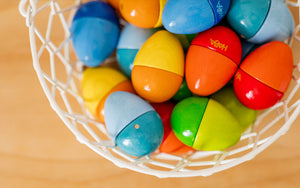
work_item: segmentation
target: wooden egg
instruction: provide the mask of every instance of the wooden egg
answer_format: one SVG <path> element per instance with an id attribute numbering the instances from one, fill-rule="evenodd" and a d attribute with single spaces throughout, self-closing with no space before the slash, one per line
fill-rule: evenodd
<path id="1" fill-rule="evenodd" d="M 284 93 L 287 89 L 292 78 L 293 70 L 293 55 L 291 50 L 289 46 L 282 42 L 278 41 L 274 41 L 265 44 L 261 46 L 248 55 L 245 59 L 241 64 L 234 78 L 234 90 L 236 95 L 240 102 L 249 108 L 257 110 L 267 109 L 275 104 L 283 97 Z"/>
<path id="2" fill-rule="evenodd" d="M 116 146 L 126 153 L 136 157 L 140 157 L 145 155 L 149 155 L 158 149 L 162 141 L 164 132 L 163 124 L 159 116 L 152 106 L 145 101 L 139 97 L 133 94 L 126 92 L 119 91 L 113 93 L 109 95 L 105 103 L 105 119 L 106 127 L 110 135 L 112 140 L 115 142 Z"/>
<path id="3" fill-rule="evenodd" d="M 188 87 L 195 94 L 202 96 L 207 96 L 212 94 L 222 88 L 232 77 L 237 69 L 239 64 L 241 60 L 242 50 L 241 44 L 239 38 L 233 31 L 226 27 L 222 26 L 217 26 L 210 29 L 199 34 L 194 38 L 186 56 L 185 75 Z"/>
<path id="4" fill-rule="evenodd" d="M 82 4 L 77 11 L 73 19 L 70 31 L 71 33 L 71 37 L 74 50 L 77 56 L 86 66 L 91 67 L 95 67 L 99 66 L 102 62 L 112 54 L 116 47 L 119 36 L 120 31 L 119 20 L 117 15 L 112 7 L 108 4 L 104 2 L 98 1 L 93 1 L 86 3 Z"/>
<path id="5" fill-rule="evenodd" d="M 230 4 L 230 0 L 187 0 L 183 1 L 173 0 L 168 0 L 165 6 L 162 17 L 162 21 L 165 28 L 169 31 L 173 33 L 180 34 L 189 34 L 198 33 L 206 30 L 212 27 L 218 23 L 223 19 L 227 12 Z"/>
<path id="6" fill-rule="evenodd" d="M 175 106 L 173 103 L 169 102 L 165 102 L 163 103 L 151 103 L 151 105 L 159 115 L 163 123 L 164 129 L 164 136 L 161 144 L 159 148 L 160 152 L 176 154 L 187 154 L 193 150 L 192 148 L 185 145 L 180 141 L 177 138 L 172 130 L 170 121 L 172 112 Z"/>
<path id="7" fill-rule="evenodd" d="M 149 37 L 155 33 L 158 29 L 148 29 L 140 28 L 128 23 L 129 24 L 126 24 L 121 33 L 117 47 L 117 52 L 116 56 L 118 61 L 118 64 L 123 73 L 129 78 L 131 78 L 131 73 L 133 66 L 134 60 L 138 51 Z"/>
<path id="8" fill-rule="evenodd" d="M 235 95 L 232 84 L 223 88 L 216 93 L 211 96 L 211 98 L 215 100 L 221 104 L 229 110 L 234 116 L 238 121 L 241 127 L 242 132 L 246 131 L 255 121 L 256 120 L 257 112 L 256 110 L 250 109 L 245 106 L 239 102 L 239 101 Z"/>
<path id="9" fill-rule="evenodd" d="M 289 9 L 282 0 L 232 0 L 230 8 L 227 15 L 227 19 L 232 28 L 243 38 L 250 42 L 255 43 L 262 43 L 272 41 L 282 41 L 288 38 L 292 33 L 294 29 L 294 22 L 293 17 Z"/>
<path id="10" fill-rule="evenodd" d="M 173 97 L 179 89 L 183 79 L 184 73 L 184 53 L 181 45 L 179 41 L 176 36 L 167 31 L 163 30 L 157 32 L 150 37 L 144 44 L 137 54 L 134 62 L 134 66 L 132 70 L 132 82 L 135 89 L 138 94 L 143 98 L 151 102 L 158 103 L 167 101 Z"/>
<path id="11" fill-rule="evenodd" d="M 119 8 L 119 1 L 121 0 L 107 0 L 108 3 L 116 9 L 118 10 Z"/>
<path id="12" fill-rule="evenodd" d="M 81 82 L 82 96 L 87 108 L 91 113 L 93 115 L 99 119 L 103 124 L 104 120 L 104 103 L 109 94 L 116 91 L 127 91 L 133 93 L 135 93 L 131 83 L 123 74 L 116 70 L 108 67 L 99 67 L 95 68 L 88 68 L 83 72 L 83 76 Z"/>
<path id="13" fill-rule="evenodd" d="M 171 120 L 171 125 L 174 132 L 178 139 L 188 146 L 192 147 L 197 150 L 203 150 L 207 151 L 216 150 L 223 150 L 232 146 L 236 144 L 240 140 L 241 134 L 241 129 L 239 124 L 236 118 L 222 105 L 214 100 L 203 97 L 191 97 L 183 100 L 176 105 L 172 113 Z"/>
<path id="14" fill-rule="evenodd" d="M 140 0 L 120 0 L 120 11 L 125 20 L 134 25 L 138 27 L 145 28 L 151 28 L 158 27 L 162 26 L 162 23 L 161 18 L 163 9 L 165 4 L 167 0 L 152 0 L 148 1 Z"/>

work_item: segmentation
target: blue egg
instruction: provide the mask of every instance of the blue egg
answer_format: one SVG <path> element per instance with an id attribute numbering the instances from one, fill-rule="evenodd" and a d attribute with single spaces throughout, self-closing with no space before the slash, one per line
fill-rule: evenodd
<path id="1" fill-rule="evenodd" d="M 117 15 L 113 8 L 108 4 L 100 1 L 90 1 L 80 6 L 80 7 L 77 11 L 73 19 L 73 21 L 77 20 L 77 19 L 90 17 L 93 18 L 99 18 L 103 19 L 108 20 L 113 23 L 117 25 L 119 25 L 119 20 Z"/>
<path id="2" fill-rule="evenodd" d="M 116 139 L 116 145 L 123 151 L 127 153 L 137 157 L 147 155 L 154 152 L 160 145 L 162 141 L 163 135 L 163 130 L 161 120 L 157 113 L 155 111 L 151 111 L 146 113 L 134 120 L 129 124 L 121 131 Z"/>
<path id="3" fill-rule="evenodd" d="M 230 0 L 188 0 L 184 1 L 172 0 L 168 0 L 164 8 L 162 16 L 162 21 L 165 28 L 169 31 L 173 33 L 180 34 L 192 34 L 204 31 L 212 27 L 218 23 L 223 19 L 227 12 L 229 8 L 230 4 Z"/>
<path id="4" fill-rule="evenodd" d="M 117 53 L 116 55 L 119 66 L 121 70 L 126 76 L 130 78 L 131 76 L 131 71 L 133 67 L 133 63 L 136 55 L 139 50 L 148 38 L 157 31 L 159 30 L 158 28 L 154 29 L 148 29 L 140 28 L 128 23 L 129 24 L 126 24 L 121 33 L 117 47 Z"/>
<path id="5" fill-rule="evenodd" d="M 70 29 L 72 42 L 75 53 L 80 60 L 88 67 L 95 67 L 99 66 L 102 62 L 112 54 L 116 47 L 118 40 L 120 32 L 120 28 L 119 21 L 118 17 L 115 11 L 109 4 L 99 1 L 92 1 L 81 5 L 77 11 L 73 19 L 72 24 Z"/>
<path id="6" fill-rule="evenodd" d="M 157 113 L 151 105 L 139 97 L 133 94 L 126 92 L 119 91 L 113 93 L 106 99 L 105 106 L 105 112 L 104 116 L 107 129 L 112 139 L 119 148 L 126 153 L 138 157 L 148 155 L 155 151 L 160 145 L 162 141 L 163 137 L 163 125 L 162 121 Z"/>
<path id="7" fill-rule="evenodd" d="M 292 33 L 294 28 L 294 20 L 292 15 L 285 3 L 280 0 L 242 0 L 232 0 L 232 3 L 228 12 L 227 17 L 228 22 L 235 31 L 243 38 L 252 43 L 261 43 L 278 40 L 279 41 L 283 41 L 289 37 Z"/>

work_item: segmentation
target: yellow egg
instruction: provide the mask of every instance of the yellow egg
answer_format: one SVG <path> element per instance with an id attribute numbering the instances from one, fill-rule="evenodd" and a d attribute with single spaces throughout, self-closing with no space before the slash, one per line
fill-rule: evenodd
<path id="1" fill-rule="evenodd" d="M 108 67 L 98 67 L 96 68 L 88 68 L 84 71 L 83 76 L 81 83 L 82 97 L 88 110 L 95 116 L 103 122 L 104 118 L 102 114 L 103 112 L 105 99 L 109 96 L 108 95 L 114 91 L 126 91 L 134 93 L 134 90 L 132 86 L 130 81 L 124 75 L 118 71 L 112 68 Z"/>
<path id="2" fill-rule="evenodd" d="M 184 74 L 184 53 L 180 42 L 176 36 L 167 31 L 163 30 L 157 32 L 148 39 L 141 48 L 137 54 L 134 62 L 134 66 L 132 72 L 132 79 L 133 85 L 137 93 L 142 97 L 152 102 L 164 102 L 168 100 L 174 96 L 180 87 Z"/>

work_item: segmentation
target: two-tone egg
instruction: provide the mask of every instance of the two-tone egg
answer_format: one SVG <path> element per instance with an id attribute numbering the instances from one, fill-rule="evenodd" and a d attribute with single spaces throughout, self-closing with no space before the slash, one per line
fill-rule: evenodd
<path id="1" fill-rule="evenodd" d="M 149 155 L 158 149 L 162 141 L 164 132 L 163 124 L 159 116 L 152 106 L 148 103 L 136 95 L 126 92 L 118 91 L 120 92 L 115 92 L 109 95 L 105 103 L 105 121 L 107 130 L 115 144 L 119 148 L 124 152 L 133 156 L 140 157 L 145 155 Z"/>
<path id="2" fill-rule="evenodd" d="M 228 148 L 236 144 L 240 140 L 241 134 L 241 130 L 240 125 L 236 118 L 222 105 L 214 100 L 203 97 L 190 97 L 183 100 L 176 105 L 172 113 L 171 120 L 171 125 L 174 132 L 178 139 L 188 146 L 192 147 L 197 150 L 205 150 L 209 151 L 214 150 L 223 150 Z"/>
<path id="3" fill-rule="evenodd" d="M 228 86 L 226 86 L 211 96 L 211 98 L 215 100 L 221 104 L 233 114 L 240 124 L 242 132 L 246 131 L 251 125 L 255 122 L 257 114 L 257 111 L 252 109 L 248 108 L 239 102 L 239 101 L 235 95 L 232 84 Z"/>
<path id="4" fill-rule="evenodd" d="M 162 26 L 162 22 L 161 20 L 162 14 L 165 4 L 167 0 L 152 0 L 148 1 L 140 0 L 120 0 L 119 5 L 120 10 L 121 14 L 127 22 L 128 22 L 138 27 L 145 28 L 151 28 L 158 27 Z"/>
<path id="5" fill-rule="evenodd" d="M 118 10 L 119 8 L 119 1 L 121 0 L 107 0 L 108 3 L 116 9 Z"/>
<path id="6" fill-rule="evenodd" d="M 293 58 L 292 51 L 288 45 L 282 42 L 278 41 L 274 41 L 265 44 L 261 46 L 248 55 L 245 59 L 241 64 L 234 78 L 234 90 L 236 95 L 240 102 L 249 108 L 257 110 L 265 109 L 270 107 L 277 103 L 283 96 L 285 92 L 288 88 L 290 82 L 292 78 L 293 70 Z"/>
<path id="7" fill-rule="evenodd" d="M 176 93 L 180 87 L 183 79 L 184 73 L 184 53 L 180 42 L 177 37 L 173 34 L 172 34 L 167 31 L 163 30 L 157 32 L 150 37 L 144 44 L 138 52 L 134 61 L 134 65 L 132 71 L 132 82 L 135 89 L 138 94 L 143 98 L 151 102 L 159 103 L 167 101 L 173 97 Z"/>
<path id="8" fill-rule="evenodd" d="M 99 122 L 104 122 L 104 104 L 107 97 L 112 93 L 116 91 L 125 91 L 135 93 L 132 85 L 128 78 L 120 72 L 112 68 L 108 67 L 101 66 L 96 68 L 87 68 L 83 73 L 81 84 L 82 97 L 84 101 L 87 108 L 91 113 L 93 115 L 101 121 Z"/>
<path id="9" fill-rule="evenodd" d="M 164 136 L 161 144 L 158 150 L 161 152 L 167 153 L 178 154 L 187 154 L 195 150 L 192 149 L 192 148 L 185 145 L 180 141 L 179 141 L 172 130 L 171 123 L 170 121 L 172 112 L 175 106 L 174 104 L 168 101 L 169 102 L 159 103 L 151 103 L 151 105 L 159 115 L 163 123 L 164 129 Z"/>
<path id="10" fill-rule="evenodd" d="M 125 75 L 130 78 L 131 76 L 131 72 L 133 67 L 133 63 L 137 53 L 147 39 L 157 31 L 157 29 L 146 29 L 137 27 L 129 23 L 127 24 L 126 24 L 121 33 L 117 47 L 117 51 L 116 55 L 118 62 L 118 64 L 120 68 Z"/>
<path id="11" fill-rule="evenodd" d="M 183 1 L 173 0 L 168 0 L 165 6 L 162 17 L 162 21 L 165 28 L 169 31 L 173 33 L 182 34 L 187 34 L 198 33 L 206 30 L 212 27 L 218 23 L 223 19 L 227 12 L 229 8 L 230 4 L 230 0 L 187 0 Z"/>
<path id="12" fill-rule="evenodd" d="M 202 96 L 207 96 L 212 94 L 220 89 L 229 81 L 236 71 L 241 60 L 242 50 L 241 43 L 239 37 L 230 29 L 226 27 L 222 26 L 217 26 L 198 34 L 194 39 L 186 55 L 185 75 L 188 87 L 195 94 Z"/>
<path id="13" fill-rule="evenodd" d="M 228 22 L 235 31 L 243 38 L 253 43 L 260 43 L 272 41 L 282 41 L 288 38 L 292 34 L 294 27 L 294 22 L 293 17 L 291 13 L 285 3 L 281 0 L 232 0 L 230 8 L 228 12 L 227 17 Z"/>
<path id="14" fill-rule="evenodd" d="M 115 49 L 117 45 L 118 40 L 120 31 L 119 20 L 117 15 L 114 9 L 108 4 L 104 2 L 98 1 L 92 1 L 81 5 L 77 11 L 73 19 L 72 24 L 70 29 L 72 42 L 75 52 L 77 56 L 86 66 L 90 67 L 94 67 L 98 66 L 107 58 L 112 54 Z"/>

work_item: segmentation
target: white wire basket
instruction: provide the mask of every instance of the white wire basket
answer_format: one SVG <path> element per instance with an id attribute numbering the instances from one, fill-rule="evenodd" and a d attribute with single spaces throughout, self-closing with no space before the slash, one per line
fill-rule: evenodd
<path id="1" fill-rule="evenodd" d="M 285 134 L 298 116 L 300 112 L 300 53 L 295 50 L 300 48 L 300 37 L 299 12 L 300 0 L 286 1 L 289 7 L 295 16 L 296 28 L 292 36 L 287 42 L 292 48 L 294 55 L 295 68 L 293 78 L 287 92 L 282 100 L 270 109 L 260 112 L 255 124 L 247 131 L 243 134 L 239 143 L 225 151 L 196 151 L 182 156 L 156 152 L 154 154 L 140 158 L 134 158 L 121 151 L 113 145 L 106 130 L 104 125 L 96 121 L 88 112 L 84 106 L 83 100 L 81 96 L 80 84 L 83 68 L 83 64 L 76 57 L 71 45 L 69 27 L 74 14 L 78 7 L 83 1 L 79 0 L 21 0 L 19 4 L 20 13 L 26 18 L 26 24 L 29 29 L 30 43 L 33 61 L 33 65 L 37 75 L 51 106 L 80 143 L 84 144 L 100 155 L 122 168 L 127 168 L 142 173 L 152 175 L 159 177 L 179 177 L 208 176 L 214 173 L 222 171 L 252 159 L 278 139 L 281 135 Z M 116 59 L 112 56 L 104 63 L 109 65 Z"/>

